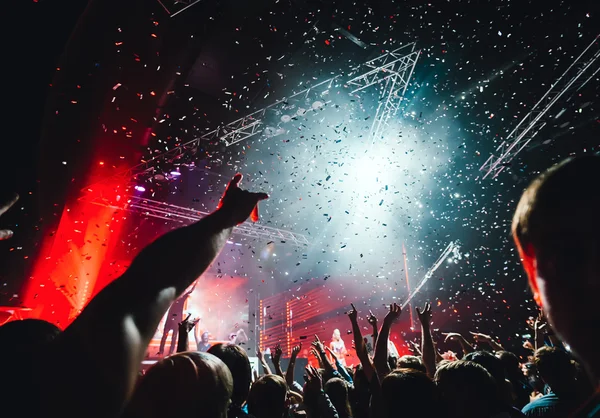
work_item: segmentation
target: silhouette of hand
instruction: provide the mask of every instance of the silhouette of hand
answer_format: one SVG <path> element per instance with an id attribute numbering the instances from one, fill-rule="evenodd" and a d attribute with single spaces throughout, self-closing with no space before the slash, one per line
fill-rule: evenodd
<path id="1" fill-rule="evenodd" d="M 461 334 L 460 333 L 450 332 L 448 333 L 443 333 L 441 334 L 445 336 L 444 342 L 451 341 L 457 341 L 463 338 Z"/>
<path id="2" fill-rule="evenodd" d="M 199 322 L 200 318 L 190 321 L 189 320 L 192 315 L 191 312 L 183 321 L 179 323 L 179 326 L 180 330 L 185 331 L 183 332 L 189 333 L 196 325 Z"/>
<path id="3" fill-rule="evenodd" d="M 422 325 L 430 325 L 432 316 L 432 310 L 431 305 L 428 301 L 424 306 L 423 310 L 420 310 L 417 306 L 416 310 L 419 320 L 420 321 Z"/>
<path id="4" fill-rule="evenodd" d="M 243 176 L 238 172 L 229 183 L 226 190 L 221 199 L 217 208 L 219 210 L 226 213 L 232 224 L 235 225 L 243 223 L 249 216 L 253 222 L 259 221 L 258 206 L 258 202 L 262 200 L 268 199 L 268 195 L 264 193 L 253 193 L 248 191 L 242 190 L 239 186 Z"/>
<path id="5" fill-rule="evenodd" d="M 357 311 L 354 305 L 352 303 L 351 305 L 351 309 L 347 314 L 349 318 L 353 323 L 357 321 Z"/>
<path id="6" fill-rule="evenodd" d="M 391 324 L 397 321 L 400 316 L 402 312 L 402 310 L 400 306 L 395 303 L 394 303 L 390 305 L 389 311 L 384 319 L 384 320 L 387 324 Z"/>
<path id="7" fill-rule="evenodd" d="M 297 345 L 292 348 L 291 357 L 295 359 L 298 355 L 301 350 L 302 346 L 302 344 L 298 344 L 300 345 Z"/>
<path id="8" fill-rule="evenodd" d="M 323 343 L 322 343 L 317 335 L 315 335 L 315 340 L 310 344 L 320 353 L 324 353 L 325 351 Z"/>
<path id="9" fill-rule="evenodd" d="M 279 363 L 280 360 L 282 356 L 282 349 L 280 345 L 278 343 L 274 349 L 274 354 L 272 355 L 272 359 L 274 363 Z"/>
<path id="10" fill-rule="evenodd" d="M 306 367 L 306 373 L 304 377 L 306 382 L 306 389 L 315 393 L 322 391 L 323 385 L 322 378 L 318 370 L 310 365 Z"/>
<path id="11" fill-rule="evenodd" d="M 377 319 L 372 312 L 372 311 L 369 310 L 369 315 L 367 318 L 368 323 L 374 327 L 378 326 L 377 325 Z"/>

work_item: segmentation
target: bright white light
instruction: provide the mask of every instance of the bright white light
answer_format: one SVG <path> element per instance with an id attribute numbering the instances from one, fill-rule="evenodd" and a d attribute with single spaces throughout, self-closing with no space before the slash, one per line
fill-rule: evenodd
<path id="1" fill-rule="evenodd" d="M 137 191 L 142 192 L 146 191 L 145 187 L 137 185 L 133 188 Z"/>

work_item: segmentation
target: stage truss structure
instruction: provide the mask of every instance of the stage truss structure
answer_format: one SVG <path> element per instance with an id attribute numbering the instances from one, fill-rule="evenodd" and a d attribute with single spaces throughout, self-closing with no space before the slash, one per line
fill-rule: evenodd
<path id="1" fill-rule="evenodd" d="M 203 0 L 157 0 L 158 2 L 168 15 L 172 18 L 183 12 L 193 6 L 202 1 Z"/>
<path id="2" fill-rule="evenodd" d="M 144 199 L 131 192 L 137 178 L 157 175 L 157 165 L 165 161 L 171 163 L 182 161 L 184 156 L 192 153 L 205 142 L 218 141 L 229 147 L 265 132 L 265 117 L 268 111 L 295 99 L 305 99 L 312 96 L 314 100 L 312 107 L 308 109 L 298 108 L 295 115 L 289 118 L 304 117 L 330 104 L 329 95 L 331 89 L 342 85 L 342 75 L 337 75 L 301 90 L 241 118 L 220 126 L 189 141 L 157 155 L 137 165 L 83 189 L 79 200 L 90 203 L 143 214 L 147 216 L 174 222 L 189 222 L 198 220 L 206 214 L 191 208 L 181 207 L 150 199 Z M 374 86 L 383 86 L 380 90 L 380 100 L 371 130 L 370 137 L 374 142 L 383 135 L 390 119 L 397 114 L 415 68 L 420 53 L 414 42 L 387 52 L 354 68 L 350 74 L 355 76 L 343 84 L 354 94 Z M 300 246 L 309 245 L 309 239 L 304 235 L 256 224 L 245 224 L 233 230 L 236 234 L 254 238 L 285 241 Z M 110 188 L 109 184 L 123 185 L 122 190 L 116 191 Z M 99 191 L 110 190 L 106 195 Z"/>
<path id="3" fill-rule="evenodd" d="M 352 89 L 351 93 L 355 93 L 375 85 L 383 84 L 376 114 L 370 132 L 370 137 L 373 143 L 382 138 L 392 117 L 396 116 L 400 108 L 420 54 L 420 50 L 416 50 L 416 43 L 411 43 L 389 52 L 363 64 L 362 67 L 366 67 L 370 70 L 346 82 Z"/>
<path id="4" fill-rule="evenodd" d="M 574 61 L 560 77 L 555 81 L 544 95 L 498 147 L 480 168 L 483 173 L 482 179 L 495 178 L 506 169 L 518 154 L 525 149 L 534 138 L 545 126 L 548 120 L 546 116 L 551 108 L 562 98 L 578 91 L 597 75 L 600 70 L 600 35 L 598 35 Z"/>
<path id="5" fill-rule="evenodd" d="M 436 270 L 440 267 L 442 263 L 452 255 L 455 260 L 459 260 L 462 259 L 462 255 L 460 253 L 460 245 L 459 241 L 451 241 L 446 247 L 442 253 L 426 273 L 415 288 L 410 292 L 405 302 L 403 302 L 401 306 L 403 309 L 411 302 L 414 297 L 434 274 Z"/>

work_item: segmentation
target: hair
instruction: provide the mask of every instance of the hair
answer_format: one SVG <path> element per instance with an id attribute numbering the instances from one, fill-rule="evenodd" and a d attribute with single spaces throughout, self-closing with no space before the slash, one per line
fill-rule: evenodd
<path id="1" fill-rule="evenodd" d="M 512 383 L 512 391 L 514 395 L 514 406 L 521 409 L 530 401 L 529 396 L 532 391 L 531 387 L 528 383 L 526 378 L 521 369 L 521 365 L 518 357 L 514 353 L 506 351 L 497 351 L 496 355 L 502 364 L 505 372 L 506 378 Z"/>
<path id="2" fill-rule="evenodd" d="M 437 388 L 433 381 L 423 372 L 410 368 L 401 368 L 392 372 L 384 378 L 381 385 L 381 389 L 385 411 L 388 418 L 408 416 L 437 416 L 439 399 Z"/>
<path id="3" fill-rule="evenodd" d="M 583 158 L 568 159 L 550 168 L 535 179 L 524 192 L 519 202 L 513 218 L 512 227 L 512 235 L 521 252 L 530 257 L 534 256 L 552 259 L 556 270 L 563 275 L 569 272 L 568 278 L 573 277 L 574 269 L 584 268 L 588 262 L 597 257 L 600 250 L 600 223 L 596 221 L 600 211 L 600 193 L 595 192 L 590 184 L 600 177 L 600 156 L 588 156 Z"/>
<path id="4" fill-rule="evenodd" d="M 354 370 L 353 378 L 354 384 L 351 390 L 350 402 L 353 418 L 369 418 L 369 406 L 371 395 L 370 384 L 361 365 L 359 363 Z"/>
<path id="5" fill-rule="evenodd" d="M 340 378 L 331 378 L 326 383 L 324 389 L 331 402 L 336 409 L 340 418 L 347 418 L 352 416 L 349 400 L 348 387 L 346 381 Z"/>
<path id="6" fill-rule="evenodd" d="M 209 348 L 208 352 L 222 360 L 228 367 L 233 377 L 233 393 L 231 398 L 233 405 L 241 407 L 247 399 L 249 393 L 252 380 L 252 374 L 249 359 L 245 351 L 240 346 L 218 343 Z"/>
<path id="7" fill-rule="evenodd" d="M 45 368 L 49 365 L 45 361 L 55 338 L 60 335 L 61 330 L 49 322 L 37 319 L 25 319 L 6 323 L 0 327 L 0 369 L 4 378 L 0 385 L 0 402 L 6 415 L 10 415 L 11 408 L 18 408 L 19 414 L 25 416 L 45 415 L 40 411 L 44 408 L 40 400 L 43 393 L 47 392 L 40 380 L 40 374 L 46 374 Z M 26 387 L 26 392 L 22 389 Z"/>
<path id="8" fill-rule="evenodd" d="M 0 357 L 4 358 L 9 355 L 14 354 L 33 354 L 55 339 L 61 332 L 58 327 L 46 321 L 37 319 L 27 319 L 24 320 L 8 322 L 0 327 Z"/>
<path id="9" fill-rule="evenodd" d="M 426 373 L 426 368 L 425 366 L 419 357 L 411 355 L 405 355 L 400 357 L 397 363 L 397 367 L 405 369 L 411 369 Z"/>
<path id="10" fill-rule="evenodd" d="M 285 414 L 287 395 L 287 385 L 284 379 L 280 376 L 271 374 L 263 376 L 254 382 L 250 391 L 248 398 L 248 412 L 253 416 L 257 418 L 281 418 Z"/>
<path id="11" fill-rule="evenodd" d="M 133 418 L 142 417 L 146 418 L 170 416 L 174 417 L 191 416 L 200 416 L 210 418 L 226 418 L 233 387 L 233 381 L 230 371 L 220 359 L 208 353 L 192 352 L 183 352 L 166 358 L 152 366 L 140 381 L 123 415 L 124 418 Z"/>
<path id="12" fill-rule="evenodd" d="M 437 369 L 434 379 L 440 391 L 441 397 L 447 408 L 447 411 L 452 413 L 456 417 L 472 417 L 487 416 L 493 411 L 496 399 L 496 384 L 494 379 L 488 371 L 480 365 L 471 361 L 462 360 L 447 363 Z"/>
<path id="13" fill-rule="evenodd" d="M 544 346 L 536 350 L 534 357 L 534 363 L 536 367 L 538 375 L 543 381 L 551 387 L 554 392 L 560 395 L 561 392 L 570 391 L 574 384 L 577 371 L 571 357 L 567 352 L 557 348 Z"/>

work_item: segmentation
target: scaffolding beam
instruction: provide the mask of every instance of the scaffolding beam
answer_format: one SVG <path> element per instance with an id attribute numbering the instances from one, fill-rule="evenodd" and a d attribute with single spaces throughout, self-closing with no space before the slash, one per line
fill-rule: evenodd
<path id="1" fill-rule="evenodd" d="M 534 138 L 547 124 L 545 116 L 554 105 L 564 96 L 579 90 L 595 77 L 600 70 L 600 46 L 599 41 L 599 34 L 574 61 L 560 77 L 555 81 L 544 95 L 498 147 L 479 169 L 484 173 L 481 179 L 496 178 Z"/>
<path id="2" fill-rule="evenodd" d="M 458 241 L 451 241 L 447 246 L 432 266 L 426 273 L 415 288 L 409 294 L 405 302 L 401 306 L 403 310 L 411 301 L 414 297 L 421 289 L 433 275 L 435 272 L 448 257 L 452 254 L 458 259 L 462 257 L 459 252 L 460 248 L 460 245 Z"/>
<path id="3" fill-rule="evenodd" d="M 411 43 L 381 56 L 362 65 L 370 70 L 350 80 L 345 84 L 353 88 L 352 93 L 356 93 L 374 85 L 384 84 L 375 116 L 370 132 L 371 141 L 375 142 L 382 138 L 389 125 L 390 119 L 397 115 L 420 54 L 420 50 L 415 51 L 416 45 Z"/>

